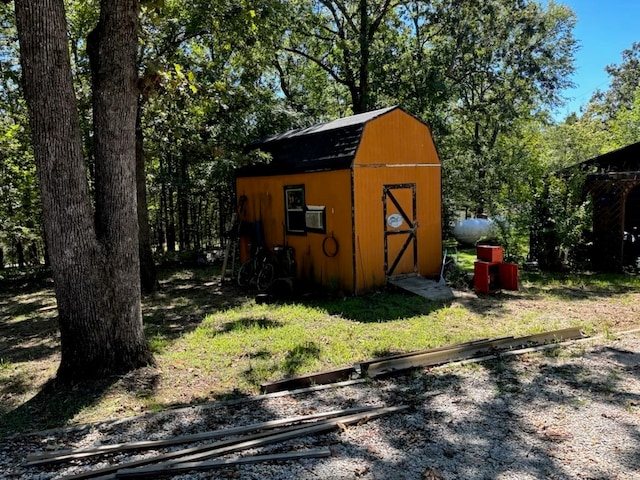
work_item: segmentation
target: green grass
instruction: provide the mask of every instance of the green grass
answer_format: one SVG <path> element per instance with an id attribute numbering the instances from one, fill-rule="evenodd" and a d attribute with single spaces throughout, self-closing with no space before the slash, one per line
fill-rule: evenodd
<path id="1" fill-rule="evenodd" d="M 11 367 L 11 363 L 8 359 L 2 358 L 0 356 L 0 371 L 8 371 Z"/>
<path id="2" fill-rule="evenodd" d="M 457 251 L 457 256 L 454 252 L 449 254 L 454 256 L 459 267 L 466 271 L 473 272 L 474 267 L 474 263 L 477 259 L 476 252 L 476 248 L 464 248 L 460 247 Z"/>
<path id="3" fill-rule="evenodd" d="M 178 340 L 166 354 L 172 361 L 197 366 L 205 375 L 234 367 L 222 381 L 235 383 L 232 388 L 252 391 L 262 382 L 303 374 L 336 366 L 343 366 L 374 356 L 434 346 L 446 340 L 439 319 L 428 319 L 411 300 L 404 312 L 396 304 L 395 311 L 398 318 L 392 319 L 389 304 L 379 297 L 360 313 L 353 304 L 363 300 L 345 300 L 345 315 L 337 314 L 337 305 L 333 304 L 311 306 L 299 304 L 259 305 L 251 303 L 207 316 L 196 329 Z M 426 315 L 431 310 L 422 303 Z"/>
<path id="4" fill-rule="evenodd" d="M 552 316 L 546 318 L 538 312 L 524 312 L 518 317 L 498 315 L 488 321 L 488 314 L 472 311 L 459 305 L 446 305 L 430 303 L 419 297 L 395 293 L 375 293 L 365 296 L 309 304 L 291 303 L 272 305 L 259 305 L 250 301 L 240 306 L 209 314 L 193 331 L 171 342 L 163 338 L 159 355 L 167 362 L 196 368 L 204 375 L 219 374 L 221 382 L 236 390 L 255 392 L 260 383 L 326 369 L 350 365 L 356 362 L 376 357 L 458 343 L 481 338 L 534 333 L 566 326 L 559 318 Z"/>
<path id="5" fill-rule="evenodd" d="M 593 274 L 585 273 L 581 274 L 571 273 L 564 274 L 560 273 L 526 272 L 522 274 L 525 282 L 529 285 L 541 288 L 546 287 L 556 287 L 565 289 L 569 288 L 606 290 L 619 292 L 621 291 L 636 290 L 640 288 L 640 276 L 616 274 Z"/>

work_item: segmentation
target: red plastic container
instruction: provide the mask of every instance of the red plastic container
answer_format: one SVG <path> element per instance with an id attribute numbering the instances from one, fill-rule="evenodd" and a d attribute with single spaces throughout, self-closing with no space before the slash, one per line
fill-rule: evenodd
<path id="1" fill-rule="evenodd" d="M 480 293 L 494 293 L 500 289 L 499 280 L 499 268 L 501 264 L 492 262 L 486 262 L 481 260 L 474 262 L 474 290 Z"/>
<path id="2" fill-rule="evenodd" d="M 500 246 L 489 246 L 481 245 L 477 247 L 477 259 L 483 261 L 493 263 L 498 263 L 503 261 L 503 248 Z"/>
<path id="3" fill-rule="evenodd" d="M 506 290 L 518 290 L 518 267 L 516 264 L 508 263 L 501 263 L 499 269 L 500 287 Z"/>

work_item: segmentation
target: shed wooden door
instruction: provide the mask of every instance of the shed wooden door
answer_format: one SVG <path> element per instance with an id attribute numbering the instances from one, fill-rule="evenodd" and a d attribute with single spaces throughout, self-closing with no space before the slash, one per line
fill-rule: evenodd
<path id="1" fill-rule="evenodd" d="M 392 184 L 383 186 L 383 198 L 384 252 L 384 269 L 386 277 L 418 272 L 418 248 L 416 231 L 418 227 L 417 216 L 416 183 L 409 184 Z"/>

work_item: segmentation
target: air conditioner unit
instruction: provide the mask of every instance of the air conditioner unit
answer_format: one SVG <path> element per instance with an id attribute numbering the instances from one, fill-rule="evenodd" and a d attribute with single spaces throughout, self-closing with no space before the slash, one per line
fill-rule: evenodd
<path id="1" fill-rule="evenodd" d="M 325 221 L 326 218 L 325 213 L 325 206 L 307 206 L 307 210 L 305 213 L 305 218 L 306 228 L 309 230 L 313 230 L 323 232 L 326 230 Z"/>

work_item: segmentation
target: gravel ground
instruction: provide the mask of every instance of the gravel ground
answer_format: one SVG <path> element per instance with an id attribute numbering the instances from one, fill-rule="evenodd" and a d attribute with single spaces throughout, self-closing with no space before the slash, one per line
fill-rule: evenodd
<path id="1" fill-rule="evenodd" d="M 234 404 L 210 404 L 89 426 L 75 430 L 57 430 L 0 440 L 0 479 L 52 479 L 157 453 L 121 454 L 85 462 L 49 467 L 23 467 L 25 456 L 38 451 L 167 437 L 363 405 L 409 405 L 406 411 L 326 433 L 241 453 L 245 456 L 330 446 L 331 457 L 229 467 L 215 471 L 186 474 L 174 477 L 184 479 L 373 479 L 611 479 L 640 480 L 640 333 L 583 341 L 551 350 L 465 365 L 451 365 L 364 383 L 301 394 L 266 398 Z"/>

